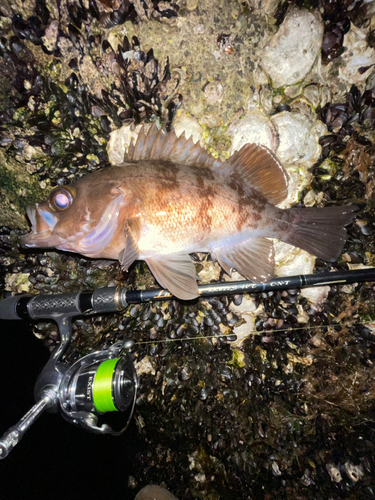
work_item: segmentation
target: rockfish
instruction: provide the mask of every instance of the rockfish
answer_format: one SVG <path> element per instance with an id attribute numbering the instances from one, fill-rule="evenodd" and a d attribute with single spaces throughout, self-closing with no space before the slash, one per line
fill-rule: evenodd
<path id="1" fill-rule="evenodd" d="M 153 125 L 147 133 L 142 129 L 135 144 L 131 143 L 128 154 L 121 166 L 114 166 L 89 174 L 70 185 L 55 187 L 47 201 L 26 209 L 32 225 L 32 232 L 22 237 L 21 244 L 26 247 L 54 247 L 61 250 L 76 252 L 88 257 L 119 260 L 125 270 L 136 260 L 145 260 L 159 284 L 180 299 L 189 300 L 198 296 L 195 267 L 189 255 L 194 252 L 210 253 L 214 262 L 218 262 L 226 273 L 236 270 L 243 276 L 255 282 L 267 282 L 274 276 L 274 254 L 272 237 L 301 248 L 327 261 L 335 261 L 340 254 L 346 238 L 345 226 L 353 221 L 356 207 L 302 208 L 281 209 L 275 206 L 287 197 L 288 174 L 274 154 L 265 147 L 257 144 L 246 144 L 225 163 L 216 160 L 196 144 L 182 136 L 178 139 L 174 132 L 166 133 Z"/>

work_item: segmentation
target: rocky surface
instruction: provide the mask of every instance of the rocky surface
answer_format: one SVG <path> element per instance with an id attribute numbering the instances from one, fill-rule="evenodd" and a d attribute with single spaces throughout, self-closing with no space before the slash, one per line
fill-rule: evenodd
<path id="1" fill-rule="evenodd" d="M 57 251 L 25 252 L 18 247 L 19 236 L 27 230 L 25 206 L 44 197 L 54 185 L 67 183 L 97 169 L 121 162 L 132 136 L 136 137 L 140 124 L 155 121 L 190 135 L 211 153 L 225 159 L 247 142 L 258 142 L 271 148 L 288 170 L 292 180 L 287 205 L 320 206 L 357 203 L 360 209 L 356 223 L 349 227 L 347 241 L 338 262 L 327 263 L 296 249 L 277 243 L 277 276 L 375 265 L 374 151 L 375 94 L 373 2 L 331 1 L 291 2 L 236 2 L 200 0 L 68 3 L 41 0 L 34 2 L 5 2 L 0 9 L 1 116 L 0 157 L 0 249 L 2 293 L 61 293 L 118 284 L 143 289 L 157 286 L 146 265 L 138 262 L 125 274 L 116 263 L 104 263 Z M 278 292 L 210 298 L 184 304 L 174 301 L 133 305 L 120 314 L 80 319 L 74 322 L 74 340 L 68 356 L 102 347 L 122 337 L 136 340 L 134 354 L 141 382 L 135 417 L 139 435 L 139 451 L 135 458 L 128 494 L 134 496 L 145 484 L 162 484 L 179 499 L 298 498 L 372 498 L 374 487 L 374 421 L 375 304 L 373 284 Z M 193 255 L 201 282 L 230 279 L 204 255 Z M 50 349 L 59 341 L 54 324 L 40 321 L 34 331 Z"/>

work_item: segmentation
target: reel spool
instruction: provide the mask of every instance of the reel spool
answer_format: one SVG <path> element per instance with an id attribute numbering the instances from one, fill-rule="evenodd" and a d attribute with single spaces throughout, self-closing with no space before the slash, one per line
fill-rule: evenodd
<path id="1" fill-rule="evenodd" d="M 74 363 L 66 372 L 61 382 L 59 393 L 59 403 L 63 417 L 70 422 L 84 427 L 93 432 L 100 433 L 109 433 L 115 435 L 120 435 L 125 431 L 132 417 L 136 398 L 137 378 L 134 366 L 130 357 L 124 350 L 124 342 L 118 342 L 105 351 L 96 352 L 85 356 Z M 125 426 L 121 431 L 115 431 L 105 423 L 101 428 L 96 425 L 99 416 L 108 412 L 125 411 L 132 405 L 131 413 Z M 127 349 L 132 345 L 132 341 L 127 341 Z"/>

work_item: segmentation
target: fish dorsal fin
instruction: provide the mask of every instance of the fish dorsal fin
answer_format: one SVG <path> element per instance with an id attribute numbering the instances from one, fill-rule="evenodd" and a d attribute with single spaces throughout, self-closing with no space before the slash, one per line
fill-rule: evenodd
<path id="1" fill-rule="evenodd" d="M 210 168 L 215 168 L 222 165 L 221 161 L 214 158 L 203 149 L 198 142 L 195 144 L 192 138 L 186 139 L 184 132 L 179 138 L 174 131 L 168 133 L 161 129 L 159 131 L 154 123 L 146 134 L 144 125 L 139 133 L 135 144 L 131 142 L 126 160 L 136 161 L 143 160 L 153 160 L 170 161 L 176 163 L 182 163 L 188 165 Z"/>
<path id="2" fill-rule="evenodd" d="M 276 157 L 269 149 L 262 145 L 254 144 L 246 144 L 227 161 L 223 166 L 221 170 L 224 174 L 230 176 L 234 173 L 243 181 L 247 183 L 253 188 L 263 195 L 270 203 L 275 204 L 281 203 L 287 196 L 288 192 L 288 174 L 280 162 Z"/>

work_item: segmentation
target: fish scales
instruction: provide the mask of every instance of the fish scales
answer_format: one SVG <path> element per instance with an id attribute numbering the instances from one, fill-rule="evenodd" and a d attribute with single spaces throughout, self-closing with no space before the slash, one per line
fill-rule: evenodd
<path id="1" fill-rule="evenodd" d="M 346 238 L 345 226 L 354 221 L 356 206 L 297 209 L 281 209 L 275 206 L 287 197 L 288 175 L 278 159 L 264 145 L 246 144 L 224 164 L 208 155 L 200 146 L 182 136 L 178 139 L 174 132 L 166 133 L 153 125 L 147 134 L 143 127 L 123 164 L 92 173 L 69 185 L 56 187 L 46 201 L 27 209 L 33 231 L 21 238 L 21 244 L 27 247 L 55 247 L 61 250 L 76 252 L 94 258 L 118 259 L 126 270 L 137 259 L 145 260 L 159 283 L 180 299 L 189 300 L 198 296 L 195 267 L 188 254 L 195 252 L 209 252 L 228 275 L 234 269 L 247 278 L 257 282 L 272 279 L 274 271 L 274 252 L 271 238 L 276 238 L 304 249 L 325 260 L 334 261 L 340 254 Z"/>
<path id="2" fill-rule="evenodd" d="M 231 186 L 221 180 L 219 175 L 213 176 L 211 170 L 185 165 L 173 165 L 174 175 L 172 179 L 169 171 L 170 165 L 153 164 L 153 162 L 141 163 L 137 166 L 127 165 L 125 170 L 137 169 L 131 173 L 132 183 L 131 189 L 139 200 L 133 216 L 141 218 L 146 235 L 138 243 L 142 258 L 161 250 L 171 253 L 177 249 L 206 252 L 216 243 L 223 239 L 233 238 L 234 242 L 245 238 L 241 232 L 258 228 L 261 213 L 256 211 L 258 207 L 252 207 L 251 194 L 257 194 L 249 192 L 245 200 L 239 193 L 236 184 Z M 155 233 L 159 236 L 154 238 L 151 249 L 147 236 L 150 227 L 155 228 Z"/>

